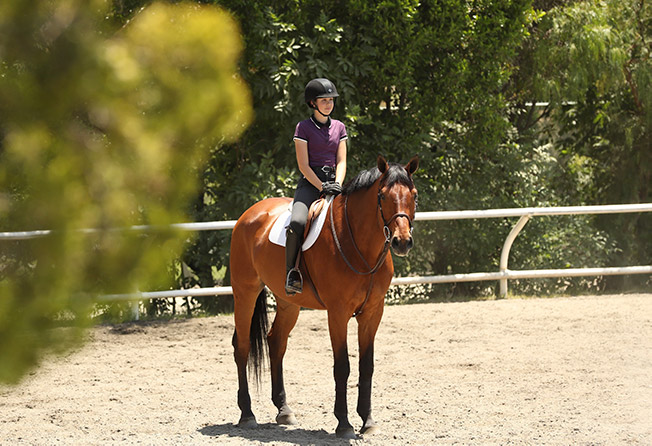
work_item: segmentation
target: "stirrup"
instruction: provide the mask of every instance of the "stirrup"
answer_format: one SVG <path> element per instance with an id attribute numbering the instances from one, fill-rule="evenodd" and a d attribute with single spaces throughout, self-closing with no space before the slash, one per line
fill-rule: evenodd
<path id="1" fill-rule="evenodd" d="M 286 279 L 285 290 L 288 295 L 294 295 L 292 294 L 302 293 L 303 289 L 303 279 L 301 273 L 299 269 L 295 267 L 288 271 Z M 294 277 L 290 277 L 295 272 L 298 276 L 298 280 Z"/>

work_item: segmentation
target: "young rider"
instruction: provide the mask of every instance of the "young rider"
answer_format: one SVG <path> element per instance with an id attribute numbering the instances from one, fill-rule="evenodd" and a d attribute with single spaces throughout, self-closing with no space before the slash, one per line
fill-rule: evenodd
<path id="1" fill-rule="evenodd" d="M 339 195 L 346 173 L 347 132 L 343 123 L 330 117 L 335 105 L 338 95 L 335 85 L 326 78 L 316 78 L 306 84 L 304 95 L 306 104 L 313 110 L 311 117 L 298 123 L 295 130 L 294 138 L 297 162 L 302 175 L 295 192 L 291 221 L 286 230 L 287 239 L 286 246 L 286 279 L 285 290 L 288 295 L 302 292 L 303 280 L 296 264 L 297 257 L 303 241 L 303 234 L 307 219 L 309 207 L 320 195 Z"/>

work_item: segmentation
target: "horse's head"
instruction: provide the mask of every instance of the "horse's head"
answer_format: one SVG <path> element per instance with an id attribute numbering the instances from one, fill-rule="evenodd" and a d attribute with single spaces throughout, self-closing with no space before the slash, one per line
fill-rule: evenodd
<path id="1" fill-rule="evenodd" d="M 381 174 L 378 196 L 378 204 L 387 240 L 391 240 L 391 247 L 396 255 L 405 256 L 413 246 L 412 229 L 412 222 L 415 216 L 417 200 L 417 192 L 412 179 L 412 175 L 418 167 L 419 159 L 415 156 L 404 166 L 397 164 L 388 164 L 384 157 L 379 156 L 377 166 Z"/>

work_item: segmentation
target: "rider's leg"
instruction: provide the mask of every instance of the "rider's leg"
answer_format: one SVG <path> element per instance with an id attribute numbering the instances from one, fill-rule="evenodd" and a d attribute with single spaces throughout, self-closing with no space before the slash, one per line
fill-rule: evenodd
<path id="1" fill-rule="evenodd" d="M 286 229 L 287 240 L 286 243 L 286 281 L 285 288 L 288 295 L 302 292 L 302 279 L 301 274 L 297 267 L 297 257 L 303 241 L 303 235 L 308 216 L 308 211 L 311 203 L 317 199 L 320 192 L 303 177 L 299 182 L 295 193 L 291 219 L 290 223 Z"/>
<path id="2" fill-rule="evenodd" d="M 297 259 L 302 242 L 303 227 L 299 224 L 292 225 L 292 221 L 286 229 L 286 278 L 285 289 L 287 294 L 289 295 L 302 292 L 302 278 L 297 266 Z"/>
<path id="3" fill-rule="evenodd" d="M 314 186 L 303 176 L 297 186 L 294 197 L 294 202 L 292 208 L 292 215 L 290 223 L 286 229 L 287 240 L 286 245 L 286 283 L 285 288 L 288 295 L 302 292 L 302 278 L 296 262 L 299 251 L 303 242 L 303 234 L 307 221 L 309 208 L 314 201 L 318 199 L 320 195 L 320 191 Z M 329 181 L 335 178 L 334 170 L 329 172 L 322 169 L 313 168 L 313 170 L 321 181 Z"/>

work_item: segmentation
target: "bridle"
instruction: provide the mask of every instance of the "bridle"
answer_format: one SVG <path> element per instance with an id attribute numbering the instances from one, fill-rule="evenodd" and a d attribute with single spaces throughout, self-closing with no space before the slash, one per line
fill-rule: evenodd
<path id="1" fill-rule="evenodd" d="M 348 217 L 348 195 L 345 196 L 344 205 L 344 212 L 346 224 L 354 249 L 369 270 L 361 272 L 353 266 L 349 260 L 345 255 L 335 229 L 333 214 L 333 205 L 330 206 L 329 214 L 332 235 L 340 255 L 350 269 L 355 273 L 359 275 L 372 275 L 365 299 L 360 307 L 353 315 L 355 317 L 361 313 L 369 298 L 373 283 L 373 276 L 385 262 L 391 243 L 391 232 L 388 226 L 398 218 L 406 218 L 409 224 L 411 235 L 413 228 L 412 219 L 408 214 L 400 212 L 393 215 L 389 220 L 385 219 L 382 206 L 381 199 L 382 194 L 379 187 L 377 198 L 378 207 L 383 224 L 383 232 L 385 240 L 382 250 L 377 258 L 374 266 L 370 267 L 362 254 L 356 244 Z"/>
<path id="2" fill-rule="evenodd" d="M 382 194 L 379 187 L 377 198 L 377 202 L 383 224 L 383 232 L 385 239 L 383 247 L 379 256 L 378 256 L 374 267 L 370 269 L 369 265 L 362 255 L 355 241 L 348 217 L 348 195 L 345 196 L 344 213 L 347 228 L 349 232 L 354 249 L 369 270 L 362 272 L 355 268 L 348 259 L 344 253 L 335 229 L 333 215 L 333 206 L 330 206 L 330 215 L 331 231 L 336 245 L 341 256 L 349 268 L 355 273 L 359 275 L 367 275 L 374 274 L 384 262 L 391 243 L 391 232 L 388 226 L 395 220 L 402 217 L 407 219 L 410 227 L 410 234 L 412 234 L 413 228 L 412 218 L 408 214 L 401 212 L 395 213 L 389 220 L 385 219 L 381 201 Z"/>
<path id="3" fill-rule="evenodd" d="M 391 233 L 389 229 L 389 225 L 396 219 L 400 217 L 403 217 L 407 219 L 409 224 L 410 230 L 410 235 L 412 235 L 413 227 L 412 220 L 408 214 L 404 213 L 397 213 L 392 216 L 389 220 L 386 220 L 384 216 L 382 207 L 381 198 L 382 194 L 379 189 L 377 197 L 378 197 L 378 207 L 380 211 L 381 218 L 383 221 L 383 230 L 385 237 L 385 244 L 388 244 L 391 240 Z M 346 209 L 346 202 L 345 204 L 345 211 Z M 352 239 L 353 241 L 353 236 L 351 233 Z M 348 216 L 347 218 L 347 224 L 348 222 Z"/>

